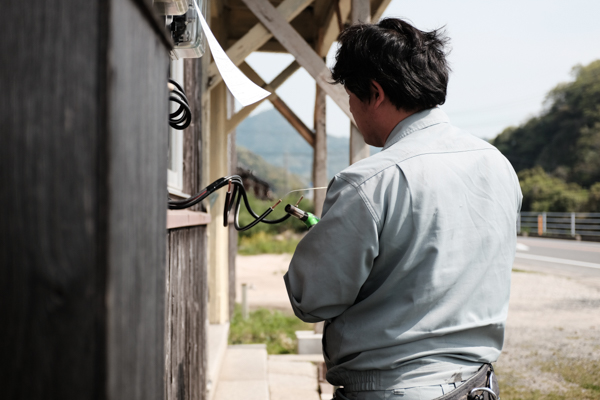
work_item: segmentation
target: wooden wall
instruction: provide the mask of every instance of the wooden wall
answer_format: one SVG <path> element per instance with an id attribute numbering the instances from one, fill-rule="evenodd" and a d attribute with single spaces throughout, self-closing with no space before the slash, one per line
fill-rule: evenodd
<path id="1" fill-rule="evenodd" d="M 167 298 L 165 344 L 166 342 L 166 369 L 165 373 L 166 383 L 166 400 L 201 400 L 205 398 L 207 360 L 206 347 L 207 334 L 206 329 L 208 296 L 207 292 L 206 245 L 206 226 L 172 230 L 168 233 L 168 257 L 166 279 L 166 288 Z"/>
<path id="2" fill-rule="evenodd" d="M 73 0 L 52 1 L 33 0 L 26 4 L 11 2 L 2 5 L 4 21 L 0 29 L 0 82 L 0 129 L 2 141 L 0 148 L 0 207 L 0 289 L 2 294 L 0 339 L 2 399 L 162 399 L 164 394 L 164 305 L 167 114 L 167 48 L 148 9 L 149 1 L 114 0 L 81 2 Z"/>
<path id="3" fill-rule="evenodd" d="M 207 226 L 194 227 L 169 230 L 167 237 L 166 304 L 165 333 L 165 364 L 166 400 L 202 400 L 206 398 L 207 366 L 207 305 L 208 301 L 207 268 Z M 184 132 L 184 150 L 183 191 L 190 194 L 198 193 L 205 185 L 202 181 L 203 166 L 201 153 L 202 145 L 202 83 L 203 69 L 201 60 L 189 59 L 184 62 L 185 89 L 192 113 L 192 122 Z M 192 210 L 203 211 L 203 203 L 193 206 Z"/>

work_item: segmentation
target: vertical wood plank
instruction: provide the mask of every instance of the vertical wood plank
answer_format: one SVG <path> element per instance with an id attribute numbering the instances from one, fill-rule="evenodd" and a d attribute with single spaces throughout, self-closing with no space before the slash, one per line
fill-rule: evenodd
<path id="1" fill-rule="evenodd" d="M 313 186 L 318 187 L 327 186 L 327 147 L 326 124 L 326 93 L 316 84 L 316 94 L 314 120 L 315 134 L 315 142 L 313 156 Z M 316 190 L 314 193 L 314 203 L 315 215 L 321 216 L 326 193 L 326 190 Z"/>
<path id="2" fill-rule="evenodd" d="M 190 108 L 192 113 L 192 121 L 189 127 L 184 131 L 183 140 L 183 192 L 190 194 L 198 193 L 204 186 L 202 184 L 202 169 L 203 169 L 201 152 L 202 146 L 202 129 L 203 117 L 202 105 L 203 87 L 202 83 L 203 79 L 203 66 L 199 59 L 186 59 L 184 62 L 184 78 L 186 95 L 190 104 Z M 198 211 L 203 211 L 204 205 L 200 203 L 191 208 L 191 210 Z"/>
<path id="3" fill-rule="evenodd" d="M 164 281 L 166 252 L 164 239 L 166 230 L 166 159 L 168 116 L 168 97 L 166 85 L 168 54 L 162 42 L 136 4 L 130 0 L 111 0 L 108 4 L 109 18 L 107 44 L 107 112 L 106 155 L 108 163 L 105 180 L 108 189 L 107 208 L 107 290 L 106 294 L 107 368 L 108 397 L 112 400 L 162 400 L 164 391 Z"/>
<path id="4" fill-rule="evenodd" d="M 165 235 L 167 94 L 165 85 L 167 49 L 139 8 L 129 0 L 104 2 L 90 1 L 84 6 L 73 0 L 54 2 L 31 0 L 25 13 L 20 2 L 3 4 L 3 16 L 8 20 L 0 28 L 0 49 L 6 56 L 0 66 L 0 78 L 4 86 L 0 96 L 0 128 L 4 145 L 0 146 L 0 203 L 5 211 L 0 220 L 0 287 L 3 294 L 0 311 L 3 327 L 0 331 L 2 398 L 36 400 L 79 398 L 92 399 L 163 399 L 163 352 Z"/>
<path id="5" fill-rule="evenodd" d="M 103 307 L 105 288 L 105 234 L 100 206 L 106 195 L 102 182 L 101 163 L 105 122 L 99 102 L 106 96 L 99 89 L 98 78 L 104 71 L 101 43 L 107 16 L 98 1 L 89 1 L 84 11 L 73 1 L 63 1 L 61 7 L 41 0 L 31 0 L 27 5 L 17 2 L 2 3 L 2 16 L 5 21 L 0 27 L 0 50 L 3 55 L 0 65 L 0 129 L 2 140 L 0 147 L 0 206 L 0 288 L 1 292 L 0 367 L 1 397 L 8 399 L 65 399 L 76 393 L 79 398 L 105 398 L 105 314 Z"/>
<path id="6" fill-rule="evenodd" d="M 165 366 L 166 400 L 205 400 L 207 358 L 206 349 L 207 333 L 205 328 L 207 317 L 206 240 L 206 227 L 194 227 L 169 231 L 167 238 L 168 258 L 166 276 L 166 325 L 165 338 L 166 362 Z"/>

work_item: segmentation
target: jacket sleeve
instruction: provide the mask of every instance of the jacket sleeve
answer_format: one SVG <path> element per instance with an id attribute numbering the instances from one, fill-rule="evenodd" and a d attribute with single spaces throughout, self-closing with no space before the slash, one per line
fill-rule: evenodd
<path id="1" fill-rule="evenodd" d="M 367 202 L 363 198 L 359 189 L 338 176 L 330 183 L 321 220 L 307 234 L 298 245 L 284 279 L 292 307 L 296 315 L 305 322 L 317 322 L 336 317 L 354 304 L 361 287 L 369 275 L 379 249 L 377 224 Z"/>

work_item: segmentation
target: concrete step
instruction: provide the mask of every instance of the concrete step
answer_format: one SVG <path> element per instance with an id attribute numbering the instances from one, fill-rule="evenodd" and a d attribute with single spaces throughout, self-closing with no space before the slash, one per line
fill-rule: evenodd
<path id="1" fill-rule="evenodd" d="M 271 397 L 270 400 L 321 400 L 319 393 L 319 383 L 317 371 L 317 364 L 323 361 L 322 355 L 297 355 L 269 355 L 267 364 L 269 389 Z M 331 399 L 331 396 L 326 399 Z"/>
<path id="2" fill-rule="evenodd" d="M 221 368 L 215 393 L 214 400 L 270 400 L 269 393 L 267 371 L 267 356 L 266 345 L 262 344 L 257 344 L 253 345 L 231 345 L 227 347 Z"/>
<path id="3" fill-rule="evenodd" d="M 257 344 L 253 345 L 231 345 L 227 347 L 222 364 L 213 400 L 321 400 L 322 398 L 319 394 L 319 383 L 317 365 L 323 362 L 322 355 L 267 355 L 265 344 Z M 331 393 L 322 393 L 327 400 L 331 399 Z"/>

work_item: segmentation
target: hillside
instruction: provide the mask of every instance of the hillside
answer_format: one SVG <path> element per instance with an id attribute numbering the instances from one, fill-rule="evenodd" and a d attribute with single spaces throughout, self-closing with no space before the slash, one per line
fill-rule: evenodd
<path id="1" fill-rule="evenodd" d="M 491 142 L 511 161 L 517 172 L 539 166 L 546 172 L 567 182 L 572 182 L 587 188 L 600 180 L 600 59 L 586 66 L 577 66 L 573 68 L 574 81 L 557 85 L 547 96 L 545 111 L 518 127 L 508 127 Z"/>
<path id="2" fill-rule="evenodd" d="M 261 156 L 254 153 L 243 147 L 237 146 L 238 160 L 238 165 L 250 170 L 258 177 L 268 182 L 271 186 L 271 190 L 278 196 L 282 196 L 291 190 L 307 187 L 309 182 L 297 175 L 288 171 L 281 167 L 274 166 L 269 163 Z"/>
<path id="3" fill-rule="evenodd" d="M 600 59 L 586 66 L 577 66 L 573 68 L 574 81 L 557 85 L 547 96 L 544 112 L 517 127 L 509 127 L 496 137 L 492 142 L 510 161 L 518 173 L 524 198 L 522 210 L 529 211 L 586 212 L 600 212 Z"/>
<path id="4" fill-rule="evenodd" d="M 237 129 L 236 142 L 238 148 L 243 147 L 254 153 L 263 157 L 265 161 L 275 166 L 286 168 L 291 172 L 298 175 L 307 182 L 311 182 L 312 160 L 313 151 L 311 147 L 281 115 L 274 108 L 246 119 Z M 328 166 L 328 179 L 349 165 L 349 138 L 340 138 L 328 135 L 327 140 Z M 379 150 L 372 148 L 371 152 Z"/>

